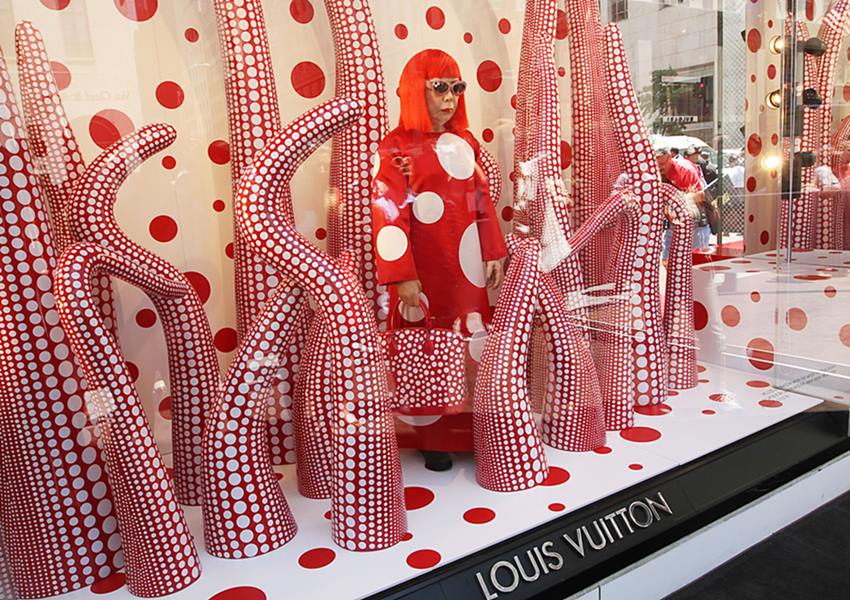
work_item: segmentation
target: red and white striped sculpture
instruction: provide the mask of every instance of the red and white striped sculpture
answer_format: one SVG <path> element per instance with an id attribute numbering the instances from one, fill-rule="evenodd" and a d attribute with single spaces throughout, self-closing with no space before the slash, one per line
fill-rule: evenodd
<path id="1" fill-rule="evenodd" d="M 2 559 L 8 576 L 7 584 L 0 582 L 0 597 L 11 586 L 23 598 L 54 596 L 90 585 L 122 568 L 121 543 L 96 428 L 90 423 L 84 400 L 84 381 L 59 321 L 52 289 L 56 258 L 51 229 L 8 71 L 0 52 L 0 258 L 6 267 L 0 275 L 0 422 L 0 529 L 3 538 Z"/>
<path id="2" fill-rule="evenodd" d="M 200 577 L 200 562 L 189 530 L 122 354 L 98 310 L 91 281 L 101 272 L 118 277 L 141 289 L 154 300 L 174 300 L 190 292 L 191 286 L 184 281 L 163 277 L 118 253 L 96 244 L 78 243 L 68 248 L 58 262 L 55 272 L 56 305 L 72 349 L 79 360 L 89 385 L 86 400 L 90 415 L 96 419 L 102 430 L 102 441 L 109 484 L 112 490 L 124 556 L 128 590 L 135 595 L 149 597 L 169 595 L 185 588 Z"/>
<path id="3" fill-rule="evenodd" d="M 220 373 L 209 324 L 198 294 L 183 274 L 170 263 L 131 240 L 118 226 L 113 209 L 119 187 L 141 162 L 174 142 L 176 131 L 168 125 L 151 124 L 125 136 L 102 153 L 92 162 L 75 186 L 69 214 L 74 233 L 78 239 L 101 245 L 172 281 L 179 281 L 188 286 L 188 292 L 178 298 L 151 297 L 163 328 L 169 360 L 169 376 L 172 400 L 172 439 L 174 478 L 179 502 L 198 506 L 202 499 L 202 435 L 205 418 L 220 382 Z"/>
<path id="4" fill-rule="evenodd" d="M 296 169 L 313 150 L 332 135 L 361 118 L 363 109 L 358 103 L 343 98 L 325 103 L 297 119 L 266 145 L 243 175 L 235 202 L 235 211 L 239 225 L 247 241 L 256 253 L 312 296 L 318 306 L 316 318 L 326 322 L 333 371 L 332 388 L 326 391 L 333 399 L 332 411 L 327 415 L 333 446 L 332 524 L 334 542 L 349 550 L 376 550 L 397 544 L 406 530 L 399 458 L 390 412 L 383 352 L 379 342 L 374 314 L 355 275 L 320 251 L 297 233 L 292 222 L 280 213 L 291 210 L 290 180 Z"/>

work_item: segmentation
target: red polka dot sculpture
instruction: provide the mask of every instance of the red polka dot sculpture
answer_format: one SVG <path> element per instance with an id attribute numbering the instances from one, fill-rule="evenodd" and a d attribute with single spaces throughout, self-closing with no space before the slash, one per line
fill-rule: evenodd
<path id="1" fill-rule="evenodd" d="M 172 594 L 188 586 L 200 577 L 200 562 L 190 533 L 126 364 L 114 339 L 106 328 L 94 299 L 93 277 L 101 272 L 118 277 L 139 288 L 152 298 L 162 301 L 173 300 L 192 292 L 190 286 L 183 280 L 164 277 L 119 253 L 96 244 L 78 243 L 66 250 L 58 262 L 55 273 L 56 304 L 72 348 L 81 364 L 89 385 L 86 401 L 90 414 L 102 428 L 101 439 L 122 542 L 128 589 L 135 595 L 150 597 Z"/>
<path id="2" fill-rule="evenodd" d="M 397 544 L 406 530 L 399 458 L 390 412 L 384 360 L 373 312 L 354 273 L 324 254 L 298 234 L 286 213 L 291 213 L 290 180 L 296 169 L 313 150 L 332 135 L 359 120 L 364 112 L 360 104 L 351 100 L 337 99 L 325 103 L 295 120 L 260 151 L 242 177 L 234 208 L 240 228 L 251 248 L 265 261 L 278 267 L 285 277 L 304 289 L 318 304 L 317 318 L 325 322 L 333 376 L 327 393 L 333 398 L 332 408 L 325 417 L 332 434 L 332 456 L 323 458 L 333 463 L 332 508 L 333 540 L 348 550 L 376 550 Z"/>
<path id="3" fill-rule="evenodd" d="M 202 438 L 203 422 L 220 382 L 219 366 L 208 321 L 198 294 L 185 275 L 168 262 L 131 240 L 118 226 L 113 209 L 119 187 L 130 174 L 146 159 L 173 143 L 177 134 L 171 126 L 152 124 L 131 133 L 102 153 L 91 163 L 74 188 L 69 214 L 75 236 L 81 240 L 99 244 L 146 267 L 148 271 L 185 284 L 189 291 L 179 298 L 151 297 L 163 327 L 168 355 L 170 388 L 172 400 L 172 441 L 175 485 L 178 500 L 183 504 L 199 505 L 202 499 Z M 98 362 L 82 365 L 89 381 L 99 367 Z"/>
<path id="4" fill-rule="evenodd" d="M 837 225 L 835 229 L 835 245 L 837 249 L 850 250 L 850 222 L 846 217 L 850 208 L 846 205 L 850 199 L 850 193 L 847 188 L 846 178 L 842 183 L 841 195 L 842 199 L 837 204 L 834 218 Z M 832 154 L 832 169 L 835 174 L 841 173 L 841 162 L 850 150 L 850 116 L 846 116 L 839 124 L 833 136 L 831 144 Z"/>
<path id="5" fill-rule="evenodd" d="M 52 289 L 55 252 L 50 227 L 21 118 L 6 65 L 0 53 L 0 196 L 3 205 L 0 226 L 0 257 L 6 268 L 0 276 L 0 414 L 4 415 L 0 427 L 0 479 L 0 529 L 2 561 L 9 572 L 0 575 L 0 597 L 46 597 L 68 592 L 108 576 L 123 566 L 112 497 L 98 440 L 99 430 L 93 427 L 86 411 L 84 382 L 59 321 Z M 16 593 L 7 595 L 9 581 L 15 581 Z"/>
<path id="6" fill-rule="evenodd" d="M 16 28 L 15 33 L 20 85 L 22 97 L 22 106 L 41 188 L 46 198 L 57 255 L 75 241 L 68 215 L 68 210 L 73 186 L 86 168 L 74 133 L 69 124 L 40 31 L 29 22 L 22 22 Z M 96 282 L 97 290 L 95 296 L 101 304 L 100 309 L 113 335 L 117 335 L 112 286 L 108 277 L 103 276 Z"/>

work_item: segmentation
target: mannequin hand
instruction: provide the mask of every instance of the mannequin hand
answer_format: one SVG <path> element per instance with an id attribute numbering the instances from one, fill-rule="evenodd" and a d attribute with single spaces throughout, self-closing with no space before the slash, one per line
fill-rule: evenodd
<path id="1" fill-rule="evenodd" d="M 487 287 L 492 289 L 497 288 L 500 286 L 503 280 L 504 276 L 502 265 L 500 260 L 491 260 L 485 262 L 485 267 Z"/>
<path id="2" fill-rule="evenodd" d="M 415 307 L 419 307 L 420 303 L 420 299 L 419 294 L 422 288 L 420 280 L 409 280 L 407 281 L 403 281 L 396 284 L 396 291 L 400 299 L 406 306 Z"/>

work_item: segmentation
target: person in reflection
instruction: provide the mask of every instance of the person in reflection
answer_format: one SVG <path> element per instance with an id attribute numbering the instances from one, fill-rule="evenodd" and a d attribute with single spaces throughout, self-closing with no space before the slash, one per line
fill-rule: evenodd
<path id="1" fill-rule="evenodd" d="M 376 170 L 372 185 L 373 229 L 378 281 L 389 288 L 388 310 L 399 310 L 408 325 L 423 325 L 422 303 L 428 308 L 436 326 L 458 331 L 474 343 L 482 342 L 492 314 L 487 290 L 497 288 L 503 280 L 502 260 L 506 250 L 485 175 L 479 163 L 480 145 L 469 130 L 465 100 L 466 83 L 462 80 L 458 64 L 449 54 L 437 49 L 427 49 L 413 56 L 404 67 L 399 83 L 400 117 L 398 125 L 379 145 Z M 450 451 L 472 450 L 471 412 L 467 410 L 460 414 L 431 417 L 408 418 L 398 425 L 400 445 L 422 449 L 429 469 L 445 470 L 451 467 Z"/>
<path id="2" fill-rule="evenodd" d="M 685 159 L 673 157 L 666 146 L 656 146 L 655 152 L 660 174 L 663 181 L 671 184 L 684 193 L 692 212 L 695 223 L 693 242 L 693 248 L 708 248 L 710 235 L 710 229 L 705 211 L 702 206 L 705 201 L 704 181 L 698 167 L 693 163 Z M 672 230 L 667 223 L 663 239 L 663 259 L 667 259 L 672 232 Z"/>

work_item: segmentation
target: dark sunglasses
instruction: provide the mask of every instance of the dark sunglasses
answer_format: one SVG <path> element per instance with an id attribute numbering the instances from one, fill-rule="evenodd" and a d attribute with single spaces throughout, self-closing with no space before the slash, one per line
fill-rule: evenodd
<path id="1" fill-rule="evenodd" d="M 464 94 L 467 87 L 467 83 L 461 80 L 450 83 L 445 81 L 433 80 L 427 83 L 433 91 L 441 95 L 446 94 L 450 89 L 453 95 L 458 96 Z"/>

